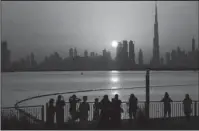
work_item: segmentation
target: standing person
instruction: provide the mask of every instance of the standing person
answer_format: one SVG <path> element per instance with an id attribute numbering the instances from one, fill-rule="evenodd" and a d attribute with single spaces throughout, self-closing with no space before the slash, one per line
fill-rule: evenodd
<path id="1" fill-rule="evenodd" d="M 112 125 L 113 123 L 114 128 L 119 128 L 121 125 L 121 111 L 122 107 L 121 109 L 121 103 L 122 103 L 120 99 L 119 101 L 119 95 L 117 94 L 116 93 L 115 97 L 112 102 L 112 120 L 113 118 L 112 123 L 113 121 Z"/>
<path id="2" fill-rule="evenodd" d="M 49 101 L 47 109 L 47 116 L 46 114 L 47 120 L 46 119 L 47 124 L 47 127 L 52 128 L 54 124 L 55 109 L 54 103 L 54 99 L 51 98 Z"/>
<path id="3" fill-rule="evenodd" d="M 83 96 L 83 101 L 80 105 L 79 107 L 80 115 L 80 123 L 82 128 L 83 128 L 87 127 L 88 119 L 88 114 L 90 109 L 89 104 L 88 102 L 87 104 L 87 96 Z"/>
<path id="4" fill-rule="evenodd" d="M 129 100 L 129 104 L 128 102 L 129 106 L 129 116 L 131 121 L 132 119 L 132 113 L 135 120 L 136 119 L 136 115 L 138 107 L 138 101 L 137 96 L 136 98 L 134 94 L 131 94 Z"/>
<path id="5" fill-rule="evenodd" d="M 99 99 L 97 98 L 95 98 L 95 101 L 93 106 L 94 110 L 93 114 L 94 114 L 93 120 L 95 120 L 95 121 L 99 119 L 100 112 L 100 108 Z"/>
<path id="6" fill-rule="evenodd" d="M 189 94 L 187 94 L 186 93 L 185 98 L 183 101 L 184 109 L 184 113 L 186 116 L 187 121 L 191 120 L 190 119 L 190 115 L 192 112 L 191 106 L 192 104 L 192 100 L 189 96 Z"/>
<path id="7" fill-rule="evenodd" d="M 164 103 L 164 117 L 165 119 L 168 113 L 169 119 L 171 116 L 171 102 L 173 102 L 168 93 L 169 92 L 165 92 L 164 98 L 160 101 Z"/>
<path id="8" fill-rule="evenodd" d="M 56 103 L 56 119 L 58 128 L 62 128 L 64 124 L 64 110 L 65 102 L 63 98 L 63 96 L 59 95 L 58 96 Z"/>
<path id="9" fill-rule="evenodd" d="M 69 99 L 70 107 L 69 111 L 73 121 L 75 121 L 76 120 L 78 115 L 77 110 L 77 103 L 81 101 L 80 99 L 75 96 L 77 95 L 72 95 Z"/>
<path id="10" fill-rule="evenodd" d="M 108 97 L 108 95 L 104 95 L 104 96 L 100 103 L 100 107 L 101 111 L 100 115 L 99 128 L 107 128 L 110 123 L 109 121 L 110 119 L 110 113 L 111 103 Z"/>

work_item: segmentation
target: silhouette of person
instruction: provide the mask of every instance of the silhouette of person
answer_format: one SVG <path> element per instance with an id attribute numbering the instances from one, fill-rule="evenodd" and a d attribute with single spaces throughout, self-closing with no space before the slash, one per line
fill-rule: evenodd
<path id="1" fill-rule="evenodd" d="M 110 111 L 111 107 L 111 103 L 108 97 L 108 95 L 104 95 L 103 99 L 100 101 L 100 107 L 101 111 L 100 115 L 99 128 L 108 128 L 110 124 L 110 120 L 109 122 L 110 118 L 110 114 L 111 112 Z"/>
<path id="2" fill-rule="evenodd" d="M 183 99 L 184 113 L 186 116 L 187 121 L 191 120 L 190 119 L 190 115 L 192 112 L 191 106 L 192 104 L 192 100 L 189 96 L 189 94 L 186 94 L 185 97 L 184 101 Z"/>
<path id="3" fill-rule="evenodd" d="M 69 110 L 73 121 L 77 119 L 78 117 L 77 107 L 77 103 L 81 101 L 81 99 L 77 98 L 76 95 L 73 95 L 69 98 L 70 108 Z"/>
<path id="4" fill-rule="evenodd" d="M 95 98 L 95 101 L 93 106 L 94 110 L 93 114 L 94 114 L 93 120 L 98 120 L 99 118 L 100 112 L 100 108 L 99 99 L 97 98 Z"/>
<path id="5" fill-rule="evenodd" d="M 63 98 L 63 96 L 59 95 L 58 96 L 56 103 L 56 119 L 58 128 L 62 128 L 62 127 L 64 123 L 64 110 L 65 102 Z"/>
<path id="6" fill-rule="evenodd" d="M 87 127 L 88 115 L 89 109 L 90 111 L 89 103 L 87 103 L 87 96 L 83 96 L 83 101 L 84 102 L 80 103 L 79 109 L 80 113 L 80 123 L 82 128 L 83 128 Z"/>
<path id="7" fill-rule="evenodd" d="M 164 117 L 165 119 L 167 115 L 167 113 L 170 118 L 171 116 L 171 102 L 173 102 L 171 98 L 169 96 L 168 92 L 165 92 L 164 98 L 160 101 L 164 103 Z"/>
<path id="8" fill-rule="evenodd" d="M 122 103 L 120 99 L 119 101 L 119 96 L 120 95 L 116 94 L 114 99 L 112 99 L 112 118 L 111 116 L 113 127 L 115 128 L 119 128 L 121 123 L 121 111 L 122 107 L 121 109 L 121 103 Z"/>
<path id="9" fill-rule="evenodd" d="M 131 121 L 132 119 L 132 113 L 135 120 L 136 119 L 136 115 L 138 107 L 138 101 L 137 96 L 136 98 L 134 94 L 131 94 L 129 100 L 129 104 L 128 102 L 129 106 L 129 117 Z"/>
<path id="10" fill-rule="evenodd" d="M 49 101 L 47 109 L 47 115 L 46 116 L 47 118 L 46 123 L 47 121 L 47 126 L 50 128 L 52 128 L 54 124 L 55 109 L 54 103 L 54 99 L 51 98 Z"/>

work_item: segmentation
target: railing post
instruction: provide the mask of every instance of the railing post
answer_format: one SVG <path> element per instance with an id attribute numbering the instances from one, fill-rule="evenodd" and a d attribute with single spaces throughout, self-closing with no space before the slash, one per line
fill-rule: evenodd
<path id="1" fill-rule="evenodd" d="M 44 123 L 44 105 L 42 105 L 41 112 L 41 118 Z"/>
<path id="2" fill-rule="evenodd" d="M 195 101 L 194 104 L 194 116 L 197 116 L 197 101 Z"/>
<path id="3" fill-rule="evenodd" d="M 146 97 L 145 110 L 146 116 L 148 120 L 149 118 L 149 111 L 150 97 L 150 92 L 149 88 L 150 82 L 150 77 L 149 70 L 147 70 L 146 73 Z"/>

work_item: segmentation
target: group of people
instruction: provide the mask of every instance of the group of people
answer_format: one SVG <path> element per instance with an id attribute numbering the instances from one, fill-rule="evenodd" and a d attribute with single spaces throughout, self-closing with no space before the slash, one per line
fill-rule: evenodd
<path id="1" fill-rule="evenodd" d="M 93 120 L 97 122 L 99 127 L 99 128 L 104 127 L 110 127 L 112 124 L 112 127 L 119 128 L 121 125 L 121 114 L 123 110 L 121 106 L 122 102 L 119 98 L 119 94 L 116 94 L 114 98 L 110 101 L 108 95 L 104 95 L 103 99 L 100 102 L 98 98 L 95 98 L 95 100 L 93 106 Z M 83 100 L 81 103 L 81 99 L 77 98 L 76 95 L 72 95 L 69 99 L 70 106 L 69 109 L 70 114 L 72 122 L 73 122 L 78 119 L 80 120 L 81 127 L 83 128 L 87 126 L 90 108 L 89 102 L 88 104 L 87 100 L 87 96 L 83 96 Z M 63 98 L 63 96 L 59 95 L 56 102 L 56 104 L 54 107 L 54 99 L 50 99 L 47 109 L 47 123 L 49 127 L 53 125 L 54 123 L 54 118 L 56 112 L 56 119 L 58 127 L 62 127 L 64 124 L 64 110 L 65 102 Z M 137 97 L 133 94 L 131 94 L 127 104 L 128 104 L 128 111 L 130 120 L 132 120 L 132 116 L 135 120 L 136 119 L 136 115 L 138 108 L 138 101 Z M 165 92 L 164 98 L 160 101 L 164 103 L 164 117 L 168 116 L 167 115 L 167 113 L 170 118 L 171 114 L 171 104 L 172 100 L 167 92 Z M 189 120 L 191 112 L 191 107 L 192 101 L 188 94 L 186 94 L 185 98 L 183 101 L 184 108 L 184 112 L 188 120 Z M 77 103 L 80 103 L 79 108 L 77 108 Z"/>

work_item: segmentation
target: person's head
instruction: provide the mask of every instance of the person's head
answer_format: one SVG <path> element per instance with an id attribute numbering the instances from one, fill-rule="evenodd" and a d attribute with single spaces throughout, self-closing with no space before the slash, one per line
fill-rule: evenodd
<path id="1" fill-rule="evenodd" d="M 132 95 L 131 93 L 130 98 L 134 98 L 135 97 L 133 93 Z"/>
<path id="2" fill-rule="evenodd" d="M 108 100 L 108 95 L 104 95 L 104 100 Z"/>
<path id="3" fill-rule="evenodd" d="M 87 96 L 83 96 L 83 101 L 86 102 L 87 100 Z"/>
<path id="4" fill-rule="evenodd" d="M 118 100 L 119 99 L 119 95 L 117 94 L 115 94 L 115 99 Z"/>
<path id="5" fill-rule="evenodd" d="M 189 94 L 186 94 L 185 97 L 187 99 L 189 99 Z"/>
<path id="6" fill-rule="evenodd" d="M 100 100 L 97 98 L 95 98 L 95 102 L 98 102 Z"/>
<path id="7" fill-rule="evenodd" d="M 54 104 L 54 99 L 52 97 L 49 101 L 49 104 L 52 105 Z"/>
<path id="8" fill-rule="evenodd" d="M 71 96 L 73 97 L 71 98 L 76 99 L 77 98 L 75 94 Z"/>
<path id="9" fill-rule="evenodd" d="M 165 92 L 165 97 L 168 98 L 169 96 L 168 92 Z"/>
<path id="10" fill-rule="evenodd" d="M 60 95 L 59 94 L 57 100 L 60 101 L 62 96 Z"/>

